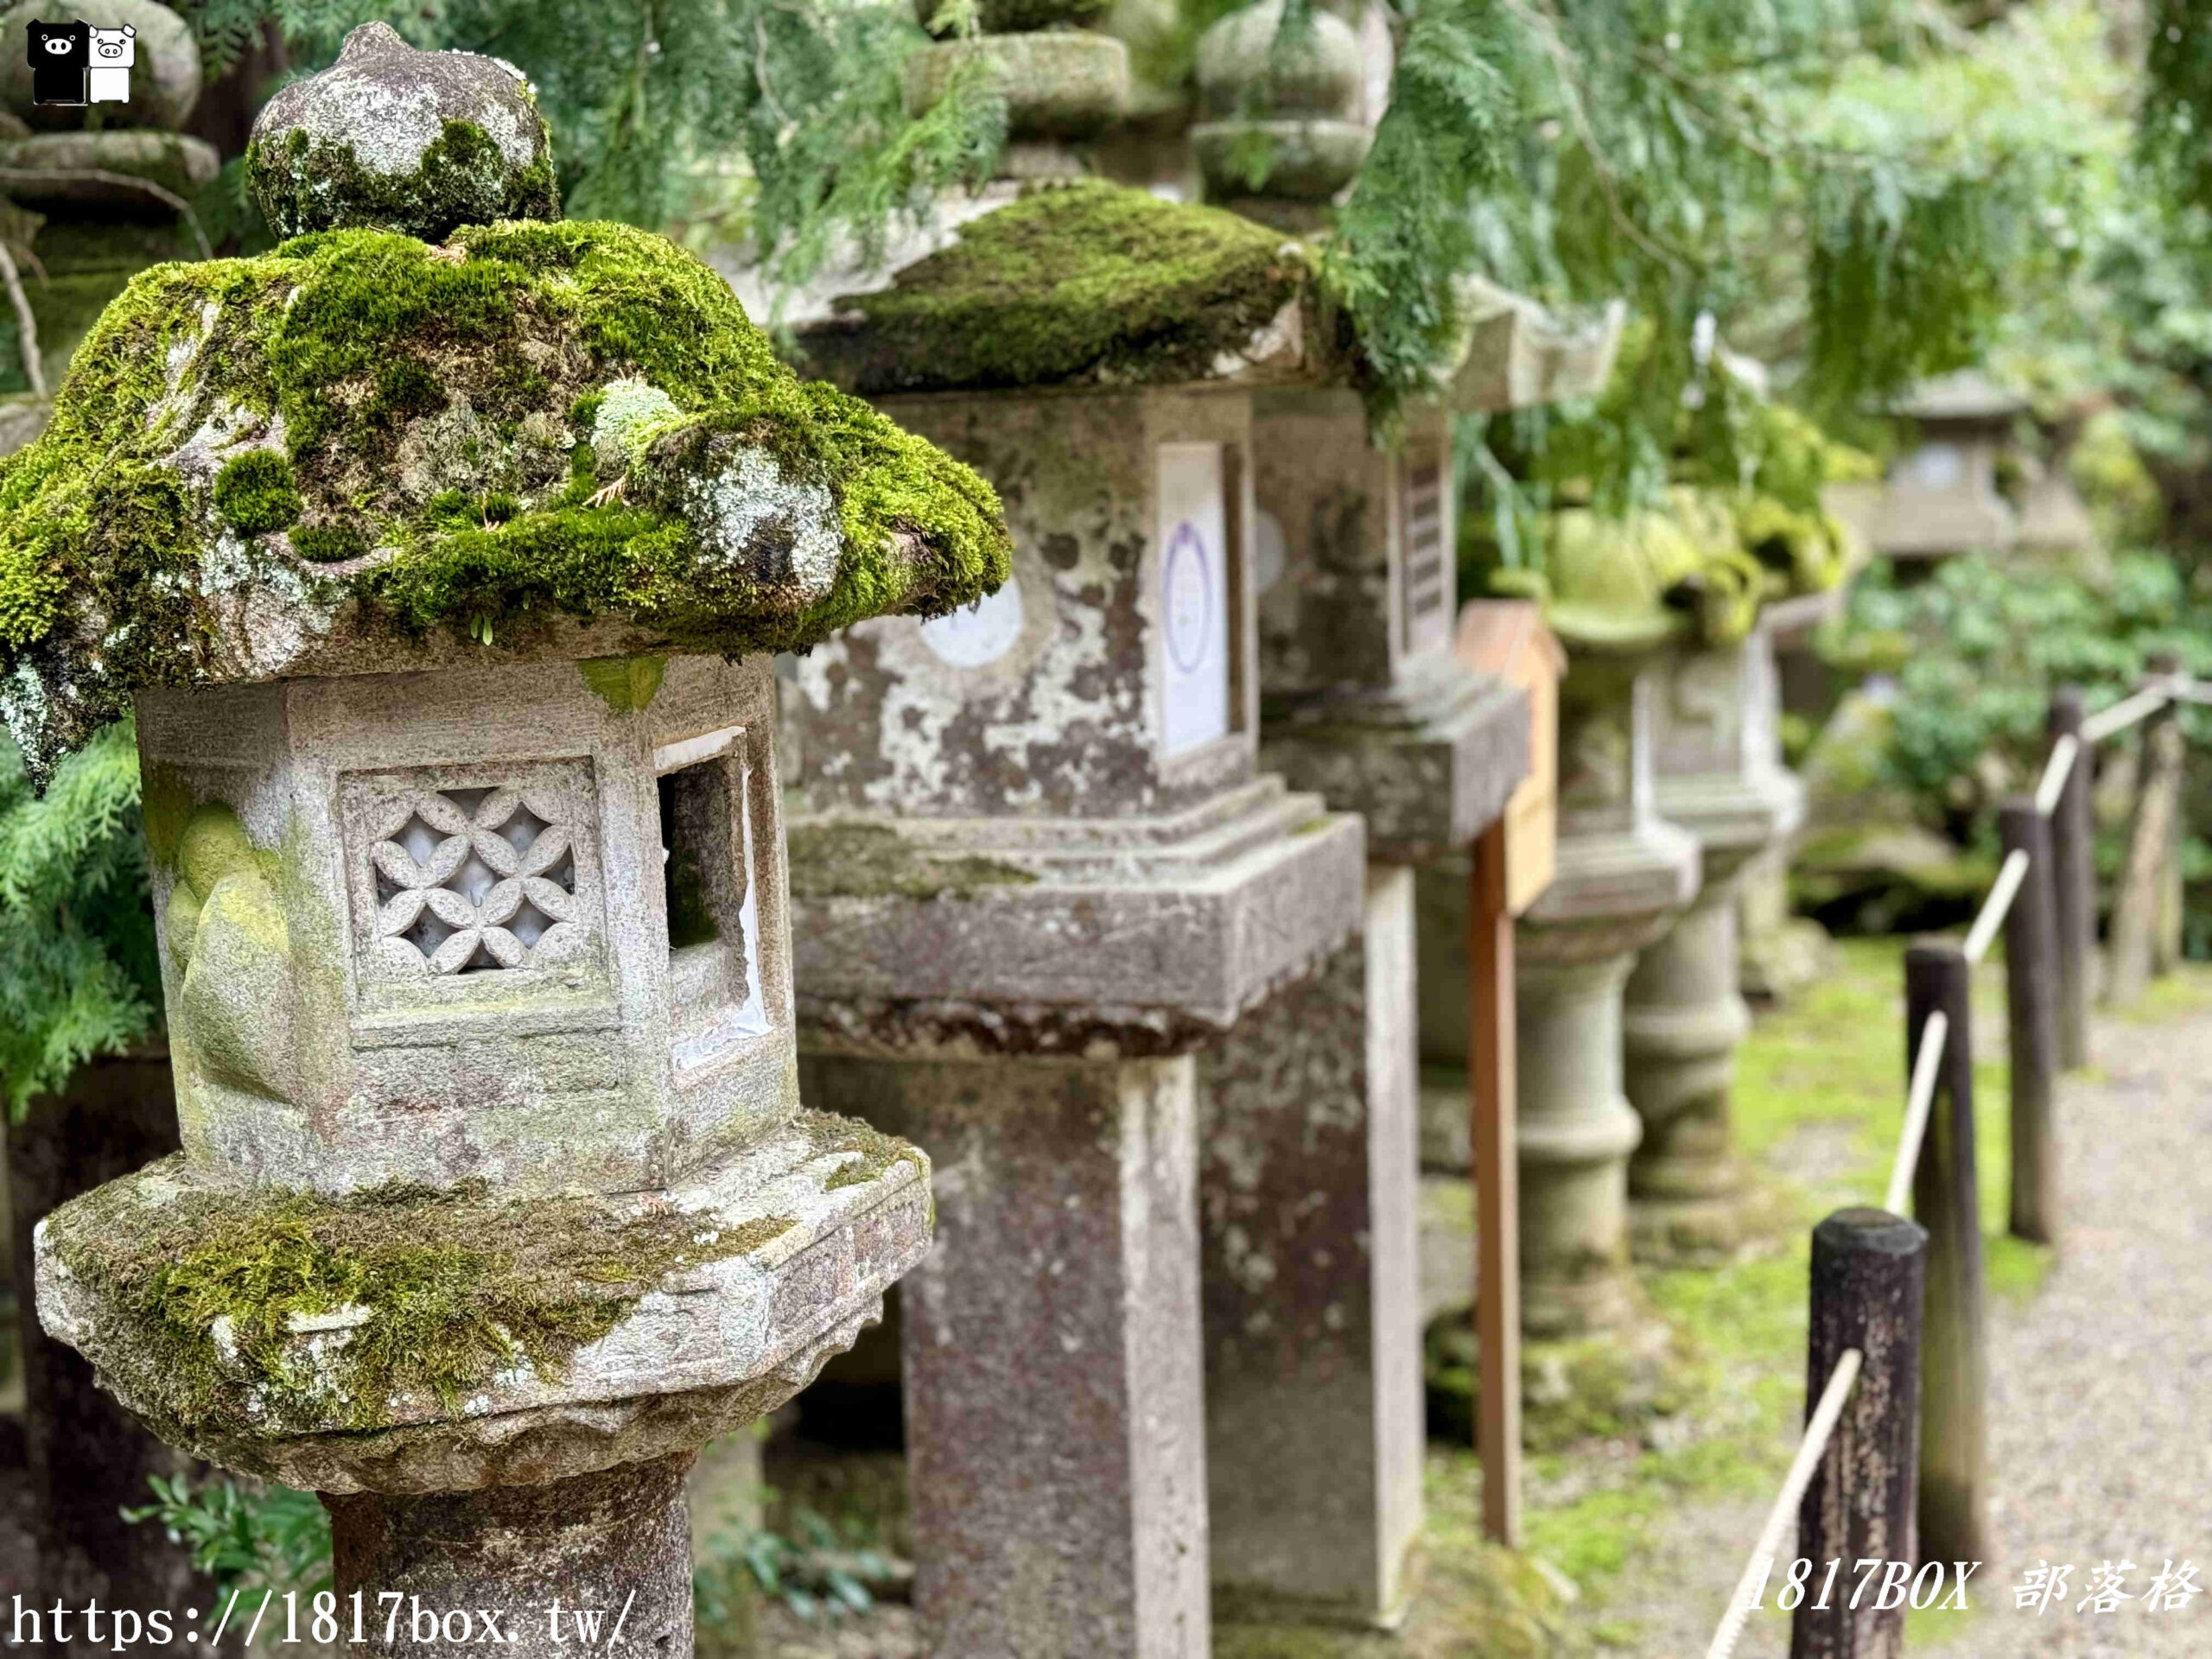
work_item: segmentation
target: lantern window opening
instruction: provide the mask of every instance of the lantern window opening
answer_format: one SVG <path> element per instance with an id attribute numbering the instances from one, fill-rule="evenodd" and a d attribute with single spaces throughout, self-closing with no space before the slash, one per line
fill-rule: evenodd
<path id="1" fill-rule="evenodd" d="M 680 1068 L 721 1056 L 729 1042 L 769 1030 L 760 959 L 759 874 L 751 797 L 753 768 L 740 729 L 715 735 L 725 741 L 675 746 L 664 758 L 687 762 L 660 772 L 656 780 L 675 1058 Z M 703 747 L 710 751 L 702 760 L 689 758 Z"/>

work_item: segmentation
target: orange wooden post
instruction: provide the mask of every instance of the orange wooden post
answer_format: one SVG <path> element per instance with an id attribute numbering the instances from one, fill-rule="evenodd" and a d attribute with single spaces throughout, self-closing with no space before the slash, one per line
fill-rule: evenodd
<path id="1" fill-rule="evenodd" d="M 1510 1547 L 1519 1542 L 1521 1498 L 1520 1331 L 1516 1114 L 1514 922 L 1509 901 L 1509 827 L 1503 818 L 1490 824 L 1475 845 L 1470 896 L 1468 953 L 1471 1000 L 1470 1068 L 1477 1210 L 1477 1316 L 1479 1361 L 1477 1442 L 1483 1469 L 1483 1526 L 1486 1537 Z"/>
<path id="2" fill-rule="evenodd" d="M 1533 602 L 1491 599 L 1470 602 L 1461 612 L 1453 650 L 1463 664 L 1524 690 L 1529 695 L 1531 768 L 1498 817 L 1473 844 L 1467 943 L 1471 1002 L 1468 1055 L 1477 1221 L 1476 1318 L 1479 1358 L 1477 1442 L 1484 1470 L 1484 1531 L 1491 1540 L 1513 1547 L 1519 1541 L 1521 1483 L 1520 1298 L 1517 1180 L 1514 920 L 1541 896 L 1555 874 L 1558 685 L 1566 656 Z"/>

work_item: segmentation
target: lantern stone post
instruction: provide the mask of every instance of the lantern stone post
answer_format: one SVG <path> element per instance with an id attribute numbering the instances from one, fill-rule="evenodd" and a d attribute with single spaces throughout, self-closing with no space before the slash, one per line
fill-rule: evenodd
<path id="1" fill-rule="evenodd" d="M 1826 931 L 1815 922 L 1793 914 L 1789 886 L 1789 866 L 1796 836 L 1795 830 L 1752 858 L 1738 878 L 1739 988 L 1754 1003 L 1785 1003 L 1816 979 L 1833 954 Z M 1843 591 L 1840 587 L 1775 601 L 1764 607 L 1747 645 L 1748 732 L 1766 747 L 1769 764 L 1796 784 L 1799 781 L 1783 766 L 1780 726 L 1783 708 L 1780 654 L 1803 646 L 1813 631 L 1840 607 Z"/>
<path id="2" fill-rule="evenodd" d="M 518 75 L 493 59 L 412 51 L 384 25 L 366 25 L 329 72 L 281 92 L 257 124 L 248 175 L 272 225 L 327 232 L 256 259 L 156 269 L 137 279 L 88 340 L 48 434 L 12 467 L 4 533 L 41 556 L 12 570 L 1 705 L 35 773 L 105 721 L 135 710 L 183 1152 L 60 1206 L 36 1231 L 39 1314 L 124 1402 L 174 1444 L 235 1470 L 321 1492 L 333 1518 L 338 1598 L 405 1598 L 408 1618 L 363 1621 L 372 1650 L 457 1650 L 499 1636 L 524 1653 L 567 1650 L 579 1609 L 678 1659 L 692 1646 L 683 1471 L 709 1437 L 776 1408 L 855 1333 L 929 1243 L 927 1158 L 867 1126 L 799 1108 L 769 653 L 881 610 L 944 611 L 1004 578 L 1004 522 L 980 479 L 858 404 L 791 377 L 714 274 L 661 238 L 620 226 L 556 223 L 546 135 Z"/>
<path id="3" fill-rule="evenodd" d="M 1453 659 L 1453 522 L 1449 416 L 1434 405 L 1415 412 L 1402 445 L 1378 449 L 1348 373 L 1254 394 L 1262 765 L 1368 823 L 1365 925 L 1319 986 L 1279 995 L 1208 1051 L 1205 1093 L 1209 1458 L 1215 1582 L 1226 1610 L 1387 1624 L 1402 1611 L 1408 1554 L 1421 1528 L 1423 1464 L 1413 866 L 1463 851 L 1498 812 L 1529 766 L 1527 697 Z M 1365 154 L 1370 129 L 1357 118 L 1363 70 L 1358 36 L 1337 16 L 1316 10 L 1303 37 L 1277 48 L 1281 6 L 1265 0 L 1217 22 L 1199 41 L 1197 69 L 1205 120 L 1192 134 L 1210 194 L 1255 220 L 1290 230 L 1316 229 Z M 1257 187 L 1236 165 L 1255 140 L 1274 148 L 1275 167 Z M 1258 1279 L 1244 1266 L 1262 1240 L 1274 1274 Z"/>
<path id="4" fill-rule="evenodd" d="M 1625 1090 L 1643 1127 L 1629 1172 L 1637 1252 L 1655 1260 L 1708 1259 L 1741 1243 L 1748 1216 L 1749 1178 L 1733 1153 L 1728 1112 L 1736 1048 L 1750 1030 L 1750 1012 L 1738 988 L 1737 878 L 1750 861 L 1793 831 L 1802 815 L 1803 787 L 1781 766 L 1762 679 L 1766 648 L 1755 633 L 1744 639 L 1681 651 L 1654 671 L 1652 703 L 1656 806 L 1664 817 L 1697 837 L 1702 878 L 1695 897 L 1666 935 L 1643 952 L 1624 988 Z"/>
<path id="5" fill-rule="evenodd" d="M 1623 1090 L 1622 997 L 1637 952 L 1656 938 L 1698 891 L 1698 843 L 1659 815 L 1651 772 L 1651 667 L 1664 656 L 1668 633 L 1579 626 L 1556 608 L 1551 620 L 1570 658 L 1561 684 L 1557 861 L 1554 881 L 1522 918 L 1518 938 L 1517 1012 L 1523 1328 L 1535 1338 L 1576 1337 L 1628 1324 L 1637 1305 L 1629 1270 L 1628 1160 L 1643 1131 Z"/>
<path id="6" fill-rule="evenodd" d="M 1217 1325 L 1222 1240 L 1249 1311 L 1320 1329 L 1321 1306 L 1266 1287 L 1310 1273 L 1235 1188 L 1216 1186 L 1208 1057 L 1228 1030 L 1294 1005 L 1341 1028 L 1340 1000 L 1362 995 L 1363 840 L 1357 823 L 1259 770 L 1250 386 L 1304 372 L 1308 266 L 1279 236 L 1230 215 L 1093 181 L 1040 191 L 963 225 L 959 241 L 799 333 L 810 364 L 970 461 L 1004 493 L 1015 540 L 1014 580 L 977 609 L 931 623 L 870 624 L 799 661 L 787 709 L 798 765 L 791 791 L 799 996 L 809 1090 L 918 1140 L 939 1167 L 939 1246 L 902 1295 L 903 1376 L 917 1541 L 917 1604 L 931 1651 L 949 1656 L 1203 1655 L 1209 1643 L 1208 1500 L 1217 1394 L 1200 1330 Z M 1342 1087 L 1287 1066 L 1281 1088 Z M 1278 1427 L 1300 1428 L 1294 1395 Z"/>

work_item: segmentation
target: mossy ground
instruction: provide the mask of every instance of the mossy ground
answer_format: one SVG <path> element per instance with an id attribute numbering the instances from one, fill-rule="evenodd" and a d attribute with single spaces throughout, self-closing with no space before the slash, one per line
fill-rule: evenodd
<path id="1" fill-rule="evenodd" d="M 1042 189 L 963 226 L 957 243 L 899 271 L 894 286 L 849 302 L 865 324 L 854 333 L 824 328 L 802 342 L 824 372 L 865 392 L 1038 386 L 1081 380 L 1156 383 L 1205 379 L 1223 353 L 1238 352 L 1307 285 L 1306 263 L 1282 236 L 1223 210 L 1170 202 L 1126 187 L 1090 182 Z"/>
<path id="2" fill-rule="evenodd" d="M 744 1254 L 788 1231 L 790 1220 L 772 1217 L 725 1229 L 672 1210 L 623 1211 L 589 1198 L 500 1201 L 474 1183 L 446 1192 L 397 1185 L 333 1201 L 289 1192 L 236 1192 L 190 1184 L 166 1202 L 151 1202 L 150 1191 L 185 1175 L 181 1155 L 61 1206 L 47 1222 L 49 1242 L 102 1323 L 86 1345 L 138 1412 L 178 1444 L 206 1446 L 245 1430 L 335 1431 L 385 1424 L 393 1401 L 452 1402 L 519 1360 L 557 1376 L 578 1347 L 609 1332 L 656 1281 L 677 1268 Z M 344 1309 L 365 1309 L 367 1318 L 318 1365 L 303 1364 L 291 1322 Z M 215 1325 L 227 1319 L 232 1356 L 224 1354 Z"/>
<path id="3" fill-rule="evenodd" d="M 552 616 L 627 618 L 682 648 L 731 654 L 801 648 L 858 619 L 894 609 L 932 615 L 972 601 L 1006 578 L 1009 544 L 995 496 L 975 474 L 855 400 L 789 374 L 719 276 L 660 238 L 612 225 L 508 222 L 458 231 L 449 249 L 370 230 L 303 236 L 261 257 L 158 266 L 135 277 L 80 347 L 46 436 L 0 465 L 0 665 L 10 721 L 35 768 L 124 710 L 136 688 L 218 678 L 216 591 L 245 584 L 309 612 L 360 601 L 368 626 L 412 639 L 438 627 L 510 644 Z M 736 558 L 701 524 L 700 490 L 740 454 L 763 454 L 797 500 L 813 490 L 833 508 L 841 546 L 823 584 L 796 581 L 768 546 Z M 302 502 L 295 528 L 226 545 L 212 493 L 174 458 L 215 429 L 222 449 L 282 449 Z M 623 455 L 596 457 L 573 415 L 600 387 L 625 378 L 650 382 L 678 412 L 636 433 Z M 357 546 L 374 556 L 334 564 Z"/>
<path id="4" fill-rule="evenodd" d="M 1402 1626 L 1389 1634 L 1311 1625 L 1224 1619 L 1217 1606 L 1212 1647 L 1216 1659 L 1569 1659 L 1589 1651 L 1589 1641 L 1573 1627 L 1560 1591 L 1526 1555 L 1491 1544 L 1481 1535 L 1480 1464 L 1463 1448 L 1431 1446 L 1425 1478 L 1426 1523 L 1414 1571 L 1415 1589 Z"/>
<path id="5" fill-rule="evenodd" d="M 1796 1219 L 1778 1250 L 1719 1267 L 1646 1274 L 1645 1288 L 1691 1357 L 1682 1383 L 1689 1402 L 1669 1432 L 1595 1439 L 1531 1457 L 1527 1547 L 1566 1573 L 1586 1594 L 1581 1623 L 1607 1645 L 1643 1651 L 1636 1599 L 1661 1587 L 1643 1583 L 1637 1571 L 1688 1504 L 1758 1502 L 1782 1477 L 1802 1420 L 1810 1226 L 1844 1204 L 1880 1202 L 1902 1123 L 1904 1094 L 1902 938 L 1840 941 L 1836 965 L 1791 1007 L 1763 1015 L 1738 1054 L 1733 1110 L 1742 1154 L 1795 1198 Z M 2009 1180 L 2008 1071 L 2003 1053 L 2003 963 L 1993 958 L 1975 974 L 1973 1010 L 1978 1053 L 1976 1077 L 1977 1166 L 1988 1287 L 1996 1299 L 2031 1297 L 2051 1263 L 2051 1253 L 2005 1233 Z M 2183 972 L 2155 993 L 2175 1010 L 2205 1007 L 2212 974 Z"/>

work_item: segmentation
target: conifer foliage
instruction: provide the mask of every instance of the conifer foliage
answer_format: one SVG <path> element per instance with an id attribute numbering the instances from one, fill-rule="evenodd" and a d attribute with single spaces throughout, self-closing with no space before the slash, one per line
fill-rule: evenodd
<path id="1" fill-rule="evenodd" d="M 2070 160 L 2064 120 L 2021 123 L 2000 41 L 2005 18 L 1974 31 L 1916 0 L 1388 0 L 1400 48 L 1395 82 L 1370 156 L 1340 215 L 1328 268 L 1381 376 L 1382 400 L 1414 388 L 1425 352 L 1451 334 L 1453 280 L 1471 266 L 1556 302 L 1624 296 L 1657 330 L 1638 388 L 1646 426 L 1662 429 L 1701 365 L 1693 345 L 1700 313 L 1731 334 L 1781 301 L 1794 312 L 1787 340 L 1808 402 L 1834 407 L 1973 360 L 2023 277 L 2052 214 L 2070 210 Z"/>
<path id="2" fill-rule="evenodd" d="M 94 1056 L 119 1051 L 153 1028 L 161 994 L 139 815 L 140 784 L 134 730 L 127 721 L 106 728 L 81 751 L 64 761 L 43 798 L 32 796 L 14 745 L 0 735 L 0 1097 L 16 1119 L 34 1096 L 61 1087 L 76 1067 Z"/>

